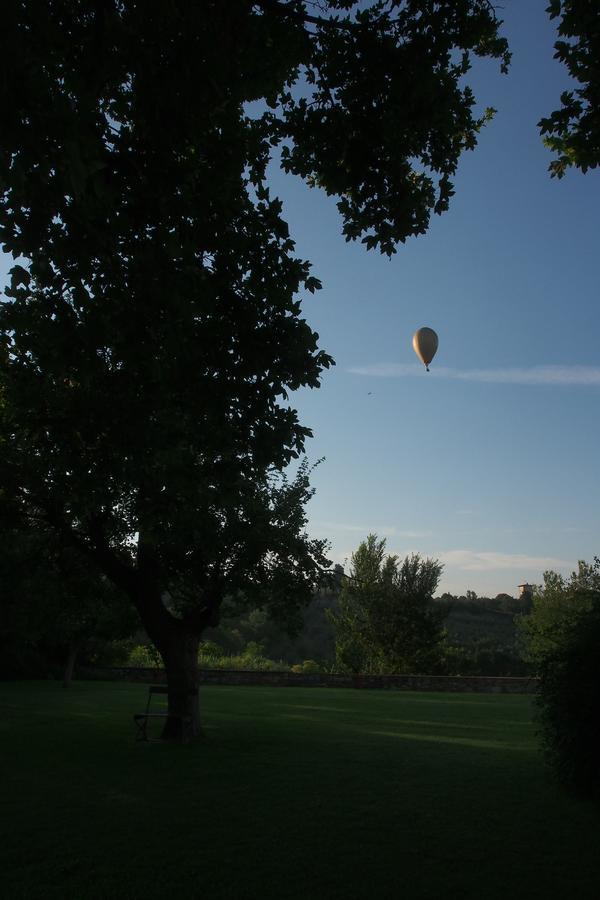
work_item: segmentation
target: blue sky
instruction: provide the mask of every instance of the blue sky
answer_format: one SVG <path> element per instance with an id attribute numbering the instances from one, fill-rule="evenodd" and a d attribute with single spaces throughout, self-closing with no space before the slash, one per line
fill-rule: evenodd
<path id="1" fill-rule="evenodd" d="M 402 246 L 392 260 L 343 241 L 335 202 L 274 169 L 271 183 L 282 198 L 299 256 L 310 259 L 325 288 L 304 303 L 305 314 L 338 365 L 324 375 L 322 389 L 297 393 L 292 400 L 315 435 L 307 448 L 310 460 L 326 457 L 312 477 L 317 492 L 309 506 L 310 534 L 330 540 L 332 560 L 343 563 L 370 531 L 387 538 L 389 551 L 403 555 L 414 551 L 439 558 L 445 565 L 440 591 L 514 594 L 522 581 L 539 582 L 546 567 L 568 572 L 578 560 L 600 554 L 600 485 L 597 460 L 600 443 L 600 313 L 598 277 L 600 173 L 569 173 L 560 183 L 546 172 L 551 157 L 542 145 L 535 123 L 558 106 L 560 92 L 569 85 L 565 70 L 553 59 L 554 27 L 543 12 L 547 0 L 506 0 L 502 13 L 514 57 L 509 76 L 501 76 L 496 64 L 479 62 L 468 79 L 482 105 L 499 109 L 474 152 L 463 156 L 450 213 L 434 219 L 429 233 Z M 418 362 L 411 347 L 412 333 L 423 324 L 435 328 L 441 342 L 429 375 Z M 11 261 L 4 257 L 0 269 L 7 270 Z"/>
<path id="2" fill-rule="evenodd" d="M 435 219 L 428 234 L 405 244 L 391 261 L 343 241 L 334 202 L 276 171 L 272 183 L 282 198 L 299 254 L 311 260 L 325 289 L 305 302 L 305 314 L 338 365 L 324 376 L 322 389 L 295 395 L 302 420 L 315 431 L 308 448 L 310 459 L 325 458 L 312 477 L 317 492 L 309 507 L 311 534 L 329 539 L 333 561 L 343 562 L 371 530 L 387 538 L 389 551 L 403 555 L 414 550 L 445 562 L 441 591 L 515 594 L 521 581 L 540 582 L 545 568 L 569 572 L 578 560 L 600 554 L 600 485 L 598 467 L 600 437 L 599 172 L 570 173 L 561 181 L 550 179 L 547 169 L 551 156 L 542 143 L 535 123 L 558 106 L 560 92 L 569 86 L 567 72 L 553 58 L 554 27 L 545 15 L 546 0 L 507 1 L 501 13 L 514 56 L 509 76 L 501 76 L 495 63 L 479 62 L 468 78 L 481 104 L 499 109 L 474 151 L 462 157 L 451 211 Z M 440 346 L 429 375 L 418 363 L 411 347 L 412 333 L 423 324 L 436 329 Z"/>

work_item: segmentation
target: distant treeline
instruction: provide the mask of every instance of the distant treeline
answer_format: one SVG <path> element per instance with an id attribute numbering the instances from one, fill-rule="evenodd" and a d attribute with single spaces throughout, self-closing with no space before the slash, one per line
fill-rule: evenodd
<path id="1" fill-rule="evenodd" d="M 88 606 L 94 615 L 81 615 L 81 587 L 76 583 L 77 603 L 68 617 L 63 575 L 60 593 L 57 585 L 46 579 L 44 597 L 37 591 L 13 597 L 5 594 L 0 617 L 5 640 L 0 640 L 0 677 L 61 677 L 73 654 L 73 644 L 77 645 L 77 663 L 102 665 L 151 664 L 156 654 L 133 616 L 112 615 L 112 597 L 90 596 Z M 345 576 L 340 568 L 316 593 L 292 629 L 274 621 L 261 608 L 241 612 L 232 604 L 224 604 L 220 625 L 205 632 L 199 661 L 202 666 L 224 666 L 244 668 L 272 668 L 334 671 L 336 667 L 336 640 L 330 613 L 338 613 L 341 586 Z M 443 658 L 439 665 L 439 674 L 521 675 L 529 673 L 529 666 L 521 659 L 517 643 L 515 617 L 529 611 L 531 603 L 502 593 L 493 598 L 477 596 L 472 590 L 458 597 L 445 592 L 433 601 L 445 611 L 444 627 L 446 631 Z M 54 613 L 60 599 L 61 617 Z M 56 593 L 56 603 L 49 602 Z M 101 628 L 98 618 L 102 611 Z"/>
<path id="2" fill-rule="evenodd" d="M 457 597 L 446 592 L 434 601 L 447 609 L 445 625 L 447 631 L 445 669 L 448 674 L 514 675 L 528 674 L 531 667 L 521 659 L 518 646 L 515 620 L 516 616 L 528 613 L 532 607 L 529 599 L 520 600 L 503 593 L 493 597 L 479 597 L 471 590 Z M 271 620 L 264 611 L 258 609 L 238 615 L 227 609 L 220 625 L 206 633 L 212 646 L 217 645 L 225 655 L 236 656 L 244 653 L 248 645 L 259 645 L 264 657 L 287 666 L 297 665 L 309 660 L 314 661 L 324 670 L 332 670 L 335 660 L 335 633 L 327 612 L 338 610 L 339 586 L 334 583 L 317 592 L 314 598 L 304 611 L 296 632 L 291 634 Z"/>

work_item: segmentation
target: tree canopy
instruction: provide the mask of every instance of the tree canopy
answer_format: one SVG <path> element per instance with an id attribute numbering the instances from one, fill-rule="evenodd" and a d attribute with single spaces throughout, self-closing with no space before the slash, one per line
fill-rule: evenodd
<path id="1" fill-rule="evenodd" d="M 594 604 L 596 595 L 600 593 L 600 565 L 597 561 L 591 564 L 579 560 L 578 569 L 567 578 L 559 573 L 549 570 L 543 574 L 543 584 L 534 589 L 532 606 L 527 615 L 521 616 L 518 620 L 520 638 L 526 658 L 537 667 L 543 666 L 544 662 L 563 641 L 564 634 L 568 633 L 575 623 L 588 613 Z"/>
<path id="2" fill-rule="evenodd" d="M 562 92 L 560 108 L 541 120 L 539 124 L 546 145 L 557 155 L 550 165 L 551 175 L 561 178 L 570 166 L 578 167 L 584 172 L 600 165 L 600 9 L 597 4 L 588 0 L 552 0 L 546 10 L 552 19 L 557 19 L 558 39 L 555 44 L 555 57 L 563 63 L 576 84 L 573 89 Z"/>
<path id="3" fill-rule="evenodd" d="M 329 613 L 336 635 L 336 661 L 342 668 L 364 673 L 379 672 L 393 673 L 430 674 L 441 664 L 441 643 L 444 637 L 443 622 L 448 610 L 440 605 L 434 607 L 433 598 L 443 567 L 437 560 L 423 558 L 418 554 L 413 554 L 400 561 L 397 556 L 385 554 L 386 541 L 371 533 L 352 555 L 349 576 L 343 581 L 337 611 Z"/>

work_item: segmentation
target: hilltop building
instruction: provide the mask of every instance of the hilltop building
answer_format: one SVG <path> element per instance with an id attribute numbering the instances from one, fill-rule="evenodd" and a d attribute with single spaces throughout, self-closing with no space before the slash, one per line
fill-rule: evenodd
<path id="1" fill-rule="evenodd" d="M 519 600 L 532 600 L 535 586 L 528 583 L 518 584 L 519 592 Z"/>

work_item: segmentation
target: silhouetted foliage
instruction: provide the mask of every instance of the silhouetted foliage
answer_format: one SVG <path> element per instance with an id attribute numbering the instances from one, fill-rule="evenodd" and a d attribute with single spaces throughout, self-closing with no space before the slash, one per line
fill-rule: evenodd
<path id="1" fill-rule="evenodd" d="M 2 534 L 0 551 L 0 677 L 27 677 L 63 674 L 65 686 L 69 683 L 76 660 L 111 662 L 120 651 L 124 662 L 128 650 L 121 642 L 132 635 L 140 623 L 126 596 L 68 542 L 63 541 L 46 524 L 31 517 L 16 516 L 14 506 L 0 500 L 0 523 Z"/>
<path id="2" fill-rule="evenodd" d="M 546 136 L 544 142 L 557 155 L 550 165 L 551 175 L 561 178 L 569 167 L 574 166 L 585 172 L 600 165 L 600 6 L 592 0 L 553 0 L 546 9 L 552 19 L 558 19 L 558 39 L 555 44 L 555 57 L 566 66 L 570 76 L 577 82 L 578 86 L 561 94 L 561 107 L 539 122 L 541 133 Z"/>
<path id="3" fill-rule="evenodd" d="M 532 612 L 519 622 L 526 656 L 533 662 L 540 679 L 539 706 L 543 742 L 548 760 L 557 778 L 576 793 L 600 801 L 600 653 L 600 561 L 597 557 L 593 564 L 579 563 L 578 569 L 568 580 L 553 572 L 545 572 L 543 586 L 534 595 Z"/>

